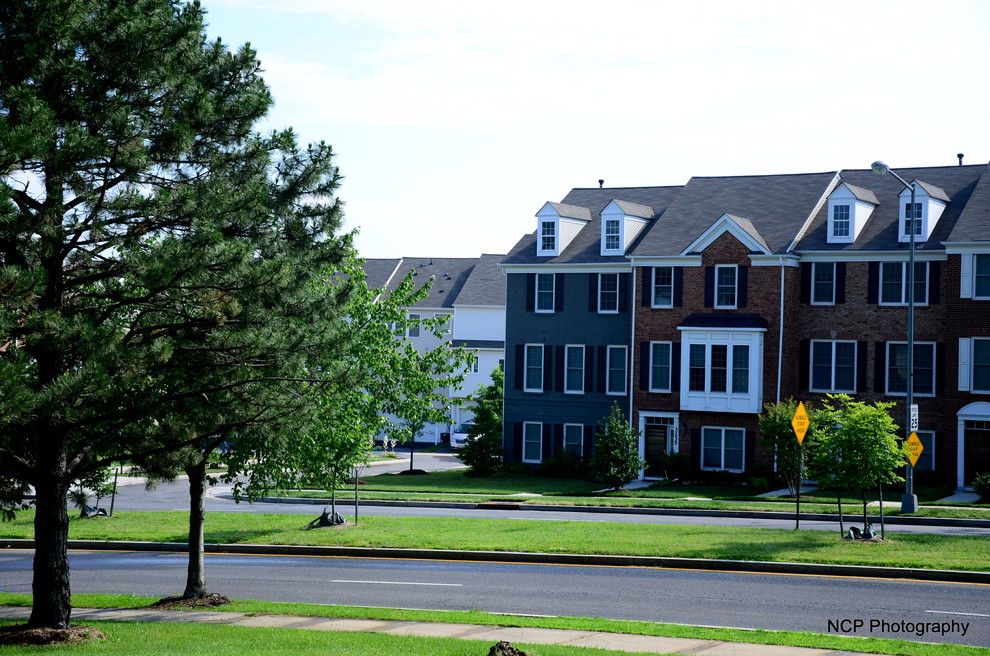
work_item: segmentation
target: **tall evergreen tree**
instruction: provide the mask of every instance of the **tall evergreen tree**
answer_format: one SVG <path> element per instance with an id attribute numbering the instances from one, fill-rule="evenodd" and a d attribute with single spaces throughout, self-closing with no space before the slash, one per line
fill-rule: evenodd
<path id="1" fill-rule="evenodd" d="M 35 548 L 32 626 L 66 627 L 70 618 L 66 496 L 70 482 L 117 459 L 145 460 L 225 437 L 240 442 L 283 434 L 276 426 L 304 414 L 315 399 L 313 381 L 321 385 L 341 372 L 312 370 L 310 357 L 334 349 L 347 286 L 313 295 L 314 279 L 341 264 L 349 240 L 338 236 L 342 212 L 334 194 L 340 179 L 326 143 L 300 149 L 290 131 L 258 137 L 252 131 L 272 103 L 252 49 L 232 50 L 205 37 L 203 9 L 177 0 L 25 0 L 0 4 L 0 222 L 0 490 L 10 511 L 25 483 L 35 487 Z"/>

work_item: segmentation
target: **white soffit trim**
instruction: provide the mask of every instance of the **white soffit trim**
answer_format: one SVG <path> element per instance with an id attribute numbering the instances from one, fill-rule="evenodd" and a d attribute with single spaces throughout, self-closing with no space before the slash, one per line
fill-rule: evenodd
<path id="1" fill-rule="evenodd" d="M 688 326 L 677 326 L 677 331 L 692 332 L 718 333 L 722 332 L 739 333 L 762 332 L 767 332 L 767 328 L 747 327 L 710 327 Z"/>
<path id="2" fill-rule="evenodd" d="M 692 267 L 699 267 L 703 264 L 701 256 L 696 255 L 694 256 L 635 256 L 629 257 L 633 267 L 652 266 L 669 266 Z"/>
<path id="3" fill-rule="evenodd" d="M 854 262 L 891 261 L 904 262 L 908 256 L 908 251 L 902 251 L 812 251 L 796 252 L 802 262 Z M 918 261 L 943 261 L 947 260 L 946 252 L 940 251 L 916 250 L 914 258 Z"/>
<path id="4" fill-rule="evenodd" d="M 499 264 L 505 274 L 514 273 L 586 273 L 619 272 L 629 272 L 633 269 L 629 262 L 622 263 L 604 263 L 600 264 L 586 263 L 570 264 L 564 263 L 542 264 Z"/>
<path id="5" fill-rule="evenodd" d="M 990 241 L 969 241 L 967 242 L 943 242 L 946 254 L 957 255 L 955 254 L 990 253 Z"/>
<path id="6" fill-rule="evenodd" d="M 770 255 L 769 249 L 757 240 L 737 223 L 730 214 L 726 213 L 719 218 L 694 241 L 681 252 L 682 256 L 702 251 L 724 233 L 729 232 L 752 251 Z"/>
<path id="7" fill-rule="evenodd" d="M 799 267 L 799 258 L 794 255 L 750 255 L 751 264 L 758 267 L 763 266 L 772 266 Z"/>

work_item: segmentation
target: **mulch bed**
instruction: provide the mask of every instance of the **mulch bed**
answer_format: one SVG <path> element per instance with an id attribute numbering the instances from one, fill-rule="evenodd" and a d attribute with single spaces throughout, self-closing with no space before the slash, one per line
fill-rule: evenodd
<path id="1" fill-rule="evenodd" d="M 151 608 L 162 609 L 195 608 L 216 607 L 225 605 L 230 603 L 230 598 L 216 593 L 209 593 L 200 597 L 186 598 L 180 596 L 164 598 L 152 604 Z"/>
<path id="2" fill-rule="evenodd" d="M 14 626 L 0 627 L 0 646 L 40 646 L 60 644 L 77 644 L 89 640 L 101 640 L 106 637 L 100 630 L 87 626 L 74 626 L 64 629 L 33 627 L 26 625 L 16 625 Z"/>

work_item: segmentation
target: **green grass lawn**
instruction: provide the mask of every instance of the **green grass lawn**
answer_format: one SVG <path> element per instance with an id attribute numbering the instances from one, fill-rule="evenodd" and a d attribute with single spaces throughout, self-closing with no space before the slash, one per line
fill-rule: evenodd
<path id="1" fill-rule="evenodd" d="M 490 495 L 510 495 L 524 493 L 547 495 L 568 495 L 588 493 L 602 488 L 602 484 L 576 479 L 554 478 L 524 475 L 502 475 L 491 477 L 473 477 L 466 474 L 466 469 L 432 472 L 426 475 L 410 476 L 388 473 L 362 477 L 360 488 L 366 490 L 397 492 L 433 492 Z"/>
<path id="2" fill-rule="evenodd" d="M 479 611 L 436 611 L 274 602 L 247 600 L 234 600 L 229 605 L 213 609 L 196 609 L 200 611 L 230 611 L 254 614 L 310 616 L 316 617 L 472 624 L 488 626 L 521 627 L 595 631 L 641 635 L 808 647 L 853 652 L 878 653 L 911 656 L 985 656 L 990 650 L 963 646 L 922 644 L 909 641 L 850 637 L 803 632 L 735 629 L 657 623 L 641 621 L 559 616 L 553 617 L 538 617 L 498 614 Z M 156 598 L 127 595 L 90 594 L 75 594 L 72 600 L 73 606 L 89 608 L 143 608 L 152 603 Z M 0 605 L 27 606 L 31 603 L 30 595 L 0 593 Z M 536 654 L 585 652 L 544 652 L 542 647 L 530 652 Z M 601 656 L 612 652 L 592 652 Z M 142 650 L 134 653 L 156 653 Z"/>
<path id="3" fill-rule="evenodd" d="M 905 567 L 990 571 L 990 541 L 984 537 L 889 533 L 885 543 L 852 543 L 841 540 L 836 532 L 665 524 L 661 525 L 613 523 L 440 517 L 431 518 L 367 516 L 358 524 L 337 529 L 305 530 L 307 516 L 208 512 L 205 535 L 207 542 L 415 548 L 633 555 L 898 566 Z M 118 512 L 111 518 L 70 519 L 70 538 L 81 539 L 186 542 L 187 514 L 183 512 Z M 33 512 L 20 513 L 13 523 L 0 524 L 0 538 L 31 538 Z"/>

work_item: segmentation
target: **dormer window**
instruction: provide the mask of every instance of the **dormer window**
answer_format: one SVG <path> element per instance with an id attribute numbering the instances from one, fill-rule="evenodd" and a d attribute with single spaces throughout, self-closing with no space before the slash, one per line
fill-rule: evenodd
<path id="1" fill-rule="evenodd" d="M 556 221 L 541 221 L 540 240 L 540 246 L 542 251 L 556 251 Z"/>
<path id="2" fill-rule="evenodd" d="M 850 236 L 850 206 L 847 204 L 838 204 L 833 206 L 832 211 L 832 237 L 847 238 Z"/>
<path id="3" fill-rule="evenodd" d="M 913 204 L 907 202 L 904 206 L 904 224 L 902 228 L 903 233 L 907 234 L 911 232 L 911 226 L 913 220 L 914 234 L 918 236 L 923 235 L 922 214 L 922 203 L 917 202 Z"/>
<path id="4" fill-rule="evenodd" d="M 900 243 L 911 241 L 911 225 L 914 229 L 913 233 L 915 242 L 924 242 L 931 238 L 935 227 L 950 200 L 946 193 L 943 189 L 919 180 L 915 180 L 911 182 L 915 192 L 914 204 L 911 201 L 911 189 L 905 189 L 899 194 L 900 220 L 898 224 L 898 236 Z"/>
<path id="5" fill-rule="evenodd" d="M 621 251 L 621 238 L 620 233 L 621 227 L 619 219 L 606 219 L 604 229 L 605 238 L 604 249 L 607 251 Z"/>

